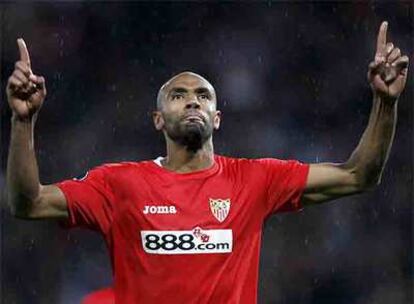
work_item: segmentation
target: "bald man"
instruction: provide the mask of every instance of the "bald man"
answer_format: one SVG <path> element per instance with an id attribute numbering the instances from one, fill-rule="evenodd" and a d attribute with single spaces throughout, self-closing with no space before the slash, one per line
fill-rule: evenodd
<path id="1" fill-rule="evenodd" d="M 32 73 L 28 51 L 23 40 L 19 39 L 20 58 L 8 83 L 7 90 L 9 104 L 13 112 L 10 149 L 7 175 L 9 199 L 12 213 L 17 217 L 27 219 L 57 218 L 65 220 L 69 226 L 81 226 L 99 231 L 103 236 L 109 249 L 114 273 L 114 291 L 116 303 L 129 304 L 143 303 L 148 304 L 173 303 L 251 304 L 256 303 L 260 243 L 263 223 L 270 215 L 283 211 L 298 211 L 305 207 L 364 191 L 378 184 L 390 149 L 395 127 L 398 99 L 404 88 L 407 74 L 408 56 L 402 56 L 400 50 L 391 43 L 386 42 L 387 23 L 383 22 L 379 30 L 376 55 L 368 70 L 368 80 L 373 92 L 373 106 L 368 125 L 359 144 L 345 163 L 305 164 L 295 160 L 263 159 L 241 159 L 221 156 L 214 153 L 212 133 L 220 127 L 221 113 L 217 109 L 217 97 L 213 87 L 203 76 L 190 72 L 184 72 L 175 76 L 161 87 L 153 117 L 155 128 L 163 133 L 166 141 L 166 156 L 151 160 L 102 165 L 89 171 L 83 178 L 63 181 L 52 185 L 40 185 L 33 141 L 33 127 L 46 94 L 45 79 Z"/>

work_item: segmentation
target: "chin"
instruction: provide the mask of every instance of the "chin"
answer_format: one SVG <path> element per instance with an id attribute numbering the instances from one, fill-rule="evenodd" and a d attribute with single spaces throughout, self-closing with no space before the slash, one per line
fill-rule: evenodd
<path id="1" fill-rule="evenodd" d="M 197 122 L 193 122 L 191 123 L 187 123 L 185 126 L 185 133 L 190 132 L 204 133 L 205 131 L 204 127 L 201 123 Z"/>
<path id="2" fill-rule="evenodd" d="M 174 141 L 180 145 L 186 147 L 188 151 L 196 152 L 199 150 L 212 134 L 209 126 L 199 121 L 188 121 L 175 126 L 177 128 L 173 128 L 167 131 L 168 136 Z"/>

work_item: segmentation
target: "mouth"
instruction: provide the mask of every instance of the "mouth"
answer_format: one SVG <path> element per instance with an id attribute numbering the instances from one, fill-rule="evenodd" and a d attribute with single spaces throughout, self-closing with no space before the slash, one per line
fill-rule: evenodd
<path id="1" fill-rule="evenodd" d="M 187 116 L 183 119 L 186 121 L 198 121 L 203 122 L 203 119 L 201 117 L 197 116 Z"/>
<path id="2" fill-rule="evenodd" d="M 184 121 L 195 122 L 200 122 L 204 123 L 205 121 L 204 117 L 200 114 L 194 113 L 190 113 L 185 115 L 184 115 L 183 119 Z"/>

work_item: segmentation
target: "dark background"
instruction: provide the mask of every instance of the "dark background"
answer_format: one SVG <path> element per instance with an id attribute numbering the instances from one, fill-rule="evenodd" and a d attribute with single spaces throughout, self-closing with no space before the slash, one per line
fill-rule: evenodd
<path id="1" fill-rule="evenodd" d="M 82 174 L 89 168 L 107 162 L 150 159 L 165 153 L 161 135 L 154 130 L 150 117 L 160 85 L 177 72 L 188 70 L 203 74 L 216 88 L 223 117 L 222 129 L 215 135 L 216 153 L 234 156 L 293 158 L 306 162 L 345 161 L 357 144 L 367 122 L 372 97 L 366 78 L 367 65 L 374 57 L 377 31 L 382 20 L 389 20 L 389 39 L 413 60 L 413 4 L 409 2 L 375 3 L 296 2 L 292 3 L 102 3 L 60 2 L 56 3 L 0 3 L 1 73 L 1 152 L 2 162 L 1 269 L 2 303 L 55 303 L 64 304 L 77 303 L 88 292 L 111 284 L 111 270 L 104 243 L 97 234 L 82 230 L 65 231 L 54 222 L 27 222 L 11 218 L 5 202 L 4 179 L 10 127 L 10 115 L 4 90 L 6 82 L 18 57 L 17 38 L 23 36 L 29 48 L 34 72 L 46 76 L 48 95 L 36 125 L 35 136 L 42 183 L 50 183 Z M 400 99 L 398 124 L 395 140 L 381 186 L 367 193 L 307 209 L 300 213 L 276 215 L 266 224 L 261 259 L 258 303 L 309 304 L 367 304 L 412 303 L 413 271 L 413 157 L 413 80 L 411 71 L 405 92 Z"/>

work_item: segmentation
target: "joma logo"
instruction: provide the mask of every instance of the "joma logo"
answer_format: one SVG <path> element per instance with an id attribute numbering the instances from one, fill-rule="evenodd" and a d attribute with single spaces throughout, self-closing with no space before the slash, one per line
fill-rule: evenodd
<path id="1" fill-rule="evenodd" d="M 153 206 L 145 205 L 144 208 L 143 213 L 146 214 L 176 214 L 177 212 L 175 206 Z"/>

